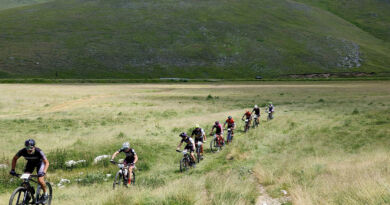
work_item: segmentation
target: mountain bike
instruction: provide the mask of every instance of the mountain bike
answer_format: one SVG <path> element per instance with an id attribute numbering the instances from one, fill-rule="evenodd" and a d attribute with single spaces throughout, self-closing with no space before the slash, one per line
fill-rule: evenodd
<path id="1" fill-rule="evenodd" d="M 113 162 L 112 163 L 117 165 L 119 169 L 115 176 L 113 184 L 113 189 L 120 186 L 122 184 L 123 186 L 127 187 L 128 183 L 128 179 L 129 175 L 128 170 L 129 167 L 128 164 Z M 132 171 L 131 185 L 134 185 L 135 183 L 136 176 L 134 171 L 135 167 L 134 165 L 134 169 L 133 167 Z"/>
<path id="2" fill-rule="evenodd" d="M 256 113 L 253 117 L 253 125 L 252 126 L 253 128 L 258 127 L 259 123 L 259 115 L 256 115 Z"/>
<path id="3" fill-rule="evenodd" d="M 188 170 L 193 164 L 192 160 L 191 159 L 190 152 L 189 154 L 188 150 L 184 149 L 183 151 L 177 150 L 176 151 L 183 154 L 183 158 L 180 161 L 180 172 L 183 172 Z"/>
<path id="4" fill-rule="evenodd" d="M 267 121 L 269 121 L 273 119 L 273 112 L 267 111 L 265 112 L 268 113 Z"/>
<path id="5" fill-rule="evenodd" d="M 210 149 L 213 153 L 214 152 L 221 150 L 224 145 L 224 140 L 222 136 L 220 135 L 216 135 L 210 134 L 211 136 L 215 136 L 214 137 L 210 142 Z"/>
<path id="6" fill-rule="evenodd" d="M 31 178 L 38 178 L 38 175 L 33 175 L 26 173 L 24 174 L 16 174 L 13 176 L 20 177 L 23 181 L 20 186 L 15 189 L 12 194 L 9 201 L 9 205 L 26 205 L 30 204 L 39 205 L 44 204 L 43 202 L 43 197 L 44 193 L 43 190 L 37 181 Z M 52 200 L 52 188 L 50 183 L 46 181 L 45 182 L 49 197 L 47 203 L 45 203 L 45 204 L 50 205 Z M 37 184 L 36 191 L 36 193 L 33 186 L 31 186 L 30 181 L 31 181 Z"/>
<path id="7" fill-rule="evenodd" d="M 250 120 L 248 119 L 243 120 L 245 121 L 244 133 L 245 132 L 247 132 L 250 128 Z"/>
<path id="8" fill-rule="evenodd" d="M 200 161 L 201 159 L 202 161 L 203 157 L 201 154 L 201 148 L 203 145 L 204 144 L 200 141 L 198 141 L 196 145 L 196 149 L 197 157 L 196 156 L 197 160 L 197 163 L 201 162 Z"/>
<path id="9" fill-rule="evenodd" d="M 228 130 L 227 135 L 227 144 L 231 143 L 233 139 L 233 130 L 230 128 L 226 129 Z"/>

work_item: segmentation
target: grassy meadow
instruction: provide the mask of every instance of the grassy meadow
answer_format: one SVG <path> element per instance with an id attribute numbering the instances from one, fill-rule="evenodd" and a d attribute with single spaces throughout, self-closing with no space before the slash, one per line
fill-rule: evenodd
<path id="1" fill-rule="evenodd" d="M 260 184 L 264 187 L 269 196 L 276 199 L 283 197 L 283 189 L 291 200 L 286 204 L 390 204 L 390 114 L 390 81 L 370 82 L 283 82 L 200 84 L 57 84 L 53 85 L 0 84 L 0 164 L 9 164 L 12 157 L 23 145 L 25 138 L 34 138 L 49 158 L 50 164 L 48 179 L 55 185 L 53 204 L 100 204 L 104 205 L 131 204 L 257 204 Z M 221 152 L 211 154 L 207 148 L 205 158 L 196 168 L 184 173 L 179 172 L 179 161 L 182 155 L 174 151 L 179 141 L 178 133 L 191 129 L 197 122 L 208 131 L 215 120 L 223 121 L 230 114 L 239 123 L 234 142 Z M 94 157 L 105 154 L 110 155 L 119 148 L 124 141 L 129 141 L 139 156 L 136 186 L 126 189 L 112 190 L 112 178 L 105 175 L 115 173 L 117 169 L 106 160 L 93 164 Z M 243 123 L 239 120 L 246 109 L 250 108 L 255 104 L 261 105 L 263 115 L 260 128 L 242 134 Z M 0 169 L 0 203 L 7 203 L 11 192 L 19 183 L 8 174 L 9 169 Z M 272 101 L 276 107 L 275 119 L 267 123 L 263 107 L 267 101 Z M 69 160 L 83 160 L 88 162 L 68 169 L 64 163 Z M 61 188 L 56 187 L 61 178 L 71 179 L 71 183 Z M 22 169 L 24 162 L 22 158 L 18 163 L 18 171 Z"/>
<path id="2" fill-rule="evenodd" d="M 0 78 L 101 79 L 111 78 L 120 79 L 145 79 L 165 77 L 181 77 L 195 79 L 223 78 L 228 79 L 252 79 L 257 75 L 272 78 L 290 74 L 341 72 L 365 72 L 388 73 L 390 61 L 389 22 L 389 0 L 365 0 L 345 1 L 325 0 L 321 1 L 307 0 L 294 1 L 290 0 L 219 0 L 197 1 L 169 0 L 135 0 L 131 1 L 119 0 L 56 0 L 52 1 L 40 0 L 0 0 L 0 48 Z M 28 5 L 9 9 L 10 3 Z"/>

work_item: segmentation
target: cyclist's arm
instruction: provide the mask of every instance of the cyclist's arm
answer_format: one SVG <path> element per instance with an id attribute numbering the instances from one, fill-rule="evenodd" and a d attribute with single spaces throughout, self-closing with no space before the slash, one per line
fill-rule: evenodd
<path id="1" fill-rule="evenodd" d="M 112 155 L 111 160 L 115 160 L 113 159 L 120 153 L 117 151 Z"/>
<path id="2" fill-rule="evenodd" d="M 45 166 L 44 167 L 44 173 L 47 173 L 47 170 L 49 166 L 49 161 L 46 159 L 44 159 L 43 162 Z"/>
<path id="3" fill-rule="evenodd" d="M 134 165 L 138 160 L 138 156 L 136 154 L 134 157 L 134 163 L 133 161 Z"/>
<path id="4" fill-rule="evenodd" d="M 179 150 L 182 144 L 182 140 L 177 147 L 177 150 Z"/>
<path id="5" fill-rule="evenodd" d="M 12 170 L 15 170 L 16 166 L 16 163 L 19 157 L 20 156 L 15 155 L 13 159 L 12 160 Z"/>

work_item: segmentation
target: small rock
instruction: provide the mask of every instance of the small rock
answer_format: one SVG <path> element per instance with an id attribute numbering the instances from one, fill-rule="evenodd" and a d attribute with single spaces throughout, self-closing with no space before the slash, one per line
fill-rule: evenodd
<path id="1" fill-rule="evenodd" d="M 94 163 L 96 163 L 104 159 L 112 157 L 109 155 L 100 155 L 102 156 L 98 156 L 94 159 Z"/>
<path id="2" fill-rule="evenodd" d="M 68 179 L 64 179 L 62 178 L 59 183 L 62 184 L 66 183 L 70 183 L 71 181 Z"/>
<path id="3" fill-rule="evenodd" d="M 5 164 L 0 164 L 0 169 L 7 169 L 9 167 Z"/>
<path id="4" fill-rule="evenodd" d="M 287 195 L 289 193 L 285 190 L 281 190 L 281 192 L 285 195 Z"/>
<path id="5" fill-rule="evenodd" d="M 113 175 L 109 174 L 106 174 L 106 177 L 111 177 Z"/>
<path id="6" fill-rule="evenodd" d="M 68 167 L 72 167 L 79 164 L 84 163 L 86 163 L 86 160 L 79 160 L 77 161 L 71 160 L 66 162 L 65 161 L 65 165 Z"/>

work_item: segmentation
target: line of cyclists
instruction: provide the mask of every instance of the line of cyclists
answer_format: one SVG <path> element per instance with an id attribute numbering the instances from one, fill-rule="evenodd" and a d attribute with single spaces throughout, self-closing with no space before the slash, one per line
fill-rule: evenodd
<path id="1" fill-rule="evenodd" d="M 190 136 L 185 132 L 179 134 L 181 140 L 176 149 L 176 151 L 180 151 L 182 144 L 185 143 L 184 149 L 190 152 L 191 159 L 192 161 L 191 165 L 195 168 L 196 161 L 194 153 L 198 145 L 199 140 L 201 142 L 200 147 L 200 151 L 201 159 L 203 159 L 203 145 L 206 140 L 206 135 L 204 130 L 196 123 L 195 127 Z M 230 131 L 231 139 L 226 142 L 230 143 L 234 136 L 234 131 L 236 127 L 236 124 L 232 116 L 228 116 L 226 120 L 223 125 L 219 121 L 215 121 L 215 122 L 211 129 L 210 136 L 214 135 L 214 139 L 219 145 L 217 146 L 225 146 L 225 140 L 223 135 L 223 131 L 227 129 Z M 260 124 L 260 116 L 261 114 L 260 109 L 256 104 L 252 111 L 247 110 L 244 114 L 241 119 L 246 122 L 244 131 L 247 131 L 253 119 L 255 120 L 257 125 Z M 275 110 L 272 102 L 269 102 L 266 112 L 268 113 L 268 120 L 273 119 L 273 114 Z"/>
<path id="2" fill-rule="evenodd" d="M 48 200 L 48 194 L 46 184 L 44 178 L 49 167 L 49 161 L 41 149 L 37 147 L 34 139 L 29 139 L 24 142 L 25 147 L 18 151 L 12 160 L 12 165 L 10 173 L 11 175 L 16 176 L 17 175 L 15 171 L 17 161 L 20 157 L 24 157 L 27 162 L 24 169 L 24 173 L 31 174 L 36 170 L 38 179 L 38 183 L 42 188 L 44 193 L 41 199 L 39 199 L 41 204 L 46 204 Z M 191 158 L 193 161 L 193 165 L 195 165 L 195 159 L 194 152 L 199 141 L 205 143 L 207 138 L 204 130 L 197 123 L 190 136 L 183 132 L 179 134 L 181 140 L 177 148 L 178 151 L 184 143 L 186 144 L 184 148 L 191 152 Z M 117 155 L 121 153 L 125 153 L 125 158 L 123 162 L 128 169 L 127 173 L 131 174 L 138 160 L 138 156 L 132 147 L 131 147 L 129 142 L 125 142 L 120 149 L 115 152 L 112 156 L 110 162 L 115 163 L 114 160 Z M 215 136 L 224 146 L 225 142 L 223 135 L 223 130 L 227 128 L 232 130 L 231 131 L 232 138 L 234 135 L 234 129 L 236 128 L 236 124 L 231 115 L 226 120 L 223 125 L 217 120 L 212 127 L 210 134 L 212 137 L 215 130 Z M 253 116 L 255 120 L 260 120 L 260 109 L 256 104 L 252 111 L 247 110 L 242 117 L 242 120 L 249 120 L 249 126 Z M 269 102 L 267 107 L 268 119 L 273 119 L 274 107 L 271 101 Z M 203 146 L 201 144 L 200 151 L 202 158 L 204 157 Z M 131 184 L 131 176 L 128 176 L 128 184 Z"/>

